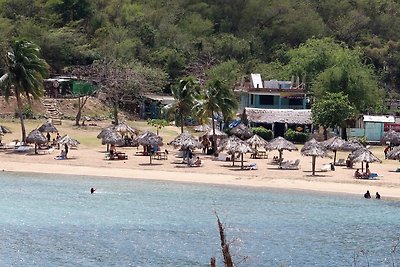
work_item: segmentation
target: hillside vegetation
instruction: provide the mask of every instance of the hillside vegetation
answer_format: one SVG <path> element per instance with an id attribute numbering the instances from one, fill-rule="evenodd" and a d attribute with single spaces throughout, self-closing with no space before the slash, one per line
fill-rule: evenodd
<path id="1" fill-rule="evenodd" d="M 304 69 L 281 68 L 289 63 L 294 64 L 291 52 L 311 40 L 327 40 L 359 55 L 363 64 L 372 70 L 378 88 L 392 97 L 400 86 L 400 0 L 339 0 L 335 1 L 307 0 L 300 1 L 292 0 L 156 0 L 32 0 L 28 5 L 26 0 L 0 0 L 0 33 L 2 37 L 0 47 L 3 51 L 12 37 L 22 37 L 33 41 L 41 47 L 43 56 L 51 67 L 51 73 L 61 73 L 65 66 L 89 64 L 98 59 L 108 58 L 153 69 L 158 73 L 165 73 L 167 79 L 163 90 L 169 93 L 169 86 L 183 77 L 191 75 L 203 82 L 213 77 L 221 77 L 233 84 L 250 72 L 260 72 L 264 78 L 290 79 L 295 75 L 311 86 L 315 77 L 309 76 Z"/>

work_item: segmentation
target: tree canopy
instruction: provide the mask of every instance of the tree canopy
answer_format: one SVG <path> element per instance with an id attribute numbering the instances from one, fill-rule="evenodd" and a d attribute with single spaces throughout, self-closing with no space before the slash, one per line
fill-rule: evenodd
<path id="1" fill-rule="evenodd" d="M 287 0 L 192 0 L 188 1 L 122 0 L 83 0 L 32 0 L 28 6 L 24 0 L 0 0 L 0 49 L 4 50 L 3 42 L 16 37 L 26 38 L 41 47 L 44 59 L 50 64 L 52 73 L 61 73 L 66 66 L 77 65 L 87 65 L 105 58 L 129 64 L 139 64 L 147 68 L 161 70 L 168 75 L 165 92 L 170 91 L 170 84 L 175 84 L 184 77 L 193 76 L 203 84 L 213 79 L 223 70 L 229 77 L 217 77 L 228 82 L 231 88 L 235 84 L 231 77 L 239 77 L 254 72 L 262 72 L 264 77 L 274 79 L 291 79 L 292 74 L 307 82 L 311 91 L 317 96 L 320 90 L 335 87 L 339 84 L 349 96 L 350 101 L 355 100 L 349 92 L 360 90 L 353 87 L 356 83 L 369 96 L 355 106 L 360 110 L 370 109 L 377 96 L 377 88 L 383 93 L 400 89 L 400 49 L 400 18 L 397 14 L 400 9 L 400 3 L 396 0 L 375 1 L 369 0 L 305 1 Z M 0 68 L 0 74 L 5 72 Z"/>

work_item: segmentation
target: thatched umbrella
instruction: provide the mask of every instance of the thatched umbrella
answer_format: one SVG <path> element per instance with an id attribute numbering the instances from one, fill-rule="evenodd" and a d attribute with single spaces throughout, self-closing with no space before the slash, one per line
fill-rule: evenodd
<path id="1" fill-rule="evenodd" d="M 105 144 L 110 145 L 122 145 L 126 142 L 125 141 L 121 134 L 117 132 L 113 131 L 109 131 L 103 135 L 102 140 L 102 144 L 105 145 Z"/>
<path id="2" fill-rule="evenodd" d="M 57 142 L 62 145 L 68 144 L 67 145 L 72 147 L 76 147 L 81 143 L 77 140 L 72 138 L 67 135 L 64 135 L 64 136 L 60 138 Z"/>
<path id="3" fill-rule="evenodd" d="M 109 132 L 113 131 L 115 126 L 114 125 L 110 125 L 108 126 L 103 128 L 99 134 L 97 136 L 98 139 L 102 139 L 104 135 L 105 135 Z"/>
<path id="4" fill-rule="evenodd" d="M 290 151 L 294 150 L 297 151 L 298 149 L 293 143 L 289 141 L 284 138 L 279 136 L 273 139 L 269 142 L 267 144 L 265 147 L 266 150 L 278 150 L 279 152 L 279 166 L 281 166 L 282 160 L 282 156 L 283 150 L 287 150 Z"/>
<path id="5" fill-rule="evenodd" d="M 12 131 L 8 128 L 2 125 L 0 125 L 0 133 L 6 134 L 7 133 L 12 133 Z"/>
<path id="6" fill-rule="evenodd" d="M 169 143 L 169 144 L 175 146 L 173 147 L 191 148 L 191 149 L 196 148 L 202 148 L 202 145 L 197 138 L 190 134 L 186 132 L 179 134 L 174 140 Z"/>
<path id="7" fill-rule="evenodd" d="M 57 128 L 50 122 L 47 122 L 43 124 L 37 129 L 41 132 L 45 132 L 47 133 L 54 132 L 58 132 Z"/>
<path id="8" fill-rule="evenodd" d="M 337 151 L 343 150 L 343 148 L 346 144 L 347 142 L 344 140 L 336 136 L 333 137 L 320 143 L 325 148 L 334 152 L 334 158 L 333 163 L 335 166 L 336 162 L 336 159 Z"/>
<path id="9" fill-rule="evenodd" d="M 400 144 L 400 133 L 393 130 L 388 130 L 390 131 L 385 132 L 381 140 L 383 142 L 390 142 L 390 144 L 394 144 L 396 145 Z"/>
<path id="10" fill-rule="evenodd" d="M 145 132 L 139 136 L 138 137 L 138 141 L 140 145 L 147 146 L 161 146 L 163 145 L 163 141 L 162 137 L 159 136 L 152 132 L 148 131 Z M 150 164 L 152 164 L 152 153 L 150 153 Z"/>
<path id="11" fill-rule="evenodd" d="M 255 134 L 250 138 L 245 141 L 245 142 L 252 146 L 254 145 L 255 149 L 257 149 L 257 147 L 264 146 L 265 146 L 269 143 L 267 141 L 258 135 L 256 134 Z"/>
<path id="12" fill-rule="evenodd" d="M 215 136 L 219 138 L 222 138 L 227 137 L 227 134 L 217 129 L 215 129 Z M 211 127 L 209 130 L 205 131 L 204 135 L 211 136 L 213 136 L 213 131 Z"/>
<path id="13" fill-rule="evenodd" d="M 133 128 L 126 124 L 126 122 L 123 122 L 119 124 L 114 126 L 113 129 L 117 132 L 118 132 L 123 136 L 125 136 L 127 134 L 136 135 L 138 132 L 138 130 Z"/>
<path id="14" fill-rule="evenodd" d="M 363 170 L 363 164 L 364 162 L 369 163 L 377 162 L 381 163 L 382 161 L 373 154 L 369 149 L 365 148 L 361 148 L 352 152 L 350 156 L 350 160 L 353 162 L 361 162 L 362 164 L 362 172 Z"/>
<path id="15" fill-rule="evenodd" d="M 196 126 L 192 129 L 194 129 L 194 131 L 199 132 L 207 132 L 212 129 L 212 127 L 206 124 L 204 125 L 200 125 Z"/>
<path id="16" fill-rule="evenodd" d="M 350 140 L 343 144 L 341 150 L 346 151 L 354 151 L 361 148 L 365 148 L 364 147 L 358 140 L 354 139 Z"/>
<path id="17" fill-rule="evenodd" d="M 253 136 L 253 132 L 245 125 L 242 123 L 238 124 L 238 125 L 231 129 L 230 133 L 237 136 L 238 137 L 243 140 L 246 139 L 247 139 Z"/>
<path id="18" fill-rule="evenodd" d="M 389 150 L 386 156 L 386 158 L 390 159 L 399 160 L 400 160 L 400 146 L 398 146 L 394 147 L 390 152 Z"/>
<path id="19" fill-rule="evenodd" d="M 312 174 L 314 177 L 315 173 L 316 157 L 323 157 L 327 156 L 327 152 L 326 148 L 314 139 L 311 140 L 307 142 L 306 142 L 301 150 L 301 154 L 304 156 L 312 156 Z"/>
<path id="20" fill-rule="evenodd" d="M 233 165 L 231 166 L 234 166 L 235 160 L 235 153 L 239 153 L 241 157 L 241 166 L 242 170 L 244 166 L 243 163 L 243 154 L 253 151 L 249 144 L 243 141 L 237 137 L 235 136 L 231 136 L 223 142 L 223 146 L 219 149 L 221 150 L 225 150 L 229 151 L 232 155 L 233 161 Z"/>
<path id="21" fill-rule="evenodd" d="M 35 145 L 35 154 L 38 154 L 37 150 L 37 146 L 40 144 L 44 144 L 47 143 L 48 140 L 47 139 L 38 129 L 35 129 L 31 131 L 26 138 L 26 142 L 29 143 L 34 143 Z"/>

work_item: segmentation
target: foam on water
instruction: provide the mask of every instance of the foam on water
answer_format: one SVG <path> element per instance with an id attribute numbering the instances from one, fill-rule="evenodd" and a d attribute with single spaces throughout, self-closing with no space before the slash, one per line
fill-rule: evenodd
<path id="1" fill-rule="evenodd" d="M 380 200 L 364 200 L 360 191 L 360 197 L 327 195 L 301 192 L 191 184 L 156 181 L 30 174 L 0 173 L 0 266 L 208 266 L 210 257 L 217 256 L 218 266 L 222 266 L 219 247 L 219 237 L 214 210 L 227 225 L 226 233 L 229 240 L 237 239 L 231 247 L 237 260 L 246 255 L 249 259 L 241 266 L 278 266 L 282 263 L 286 266 L 352 266 L 354 253 L 363 249 L 367 252 L 369 266 L 392 266 L 391 244 L 400 236 L 399 220 L 399 202 Z M 366 264 L 366 257 L 362 256 L 358 258 L 359 265 Z M 89 191 L 92 186 L 98 189 L 92 196 Z"/>

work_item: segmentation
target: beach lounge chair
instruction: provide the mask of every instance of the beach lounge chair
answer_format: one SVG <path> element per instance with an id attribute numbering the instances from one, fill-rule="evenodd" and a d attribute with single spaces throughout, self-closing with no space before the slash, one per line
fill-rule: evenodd
<path id="1" fill-rule="evenodd" d="M 243 166 L 245 167 L 242 169 L 247 170 L 257 170 L 257 164 L 256 163 L 252 163 L 247 166 Z"/>
<path id="2" fill-rule="evenodd" d="M 333 170 L 331 168 L 331 164 L 323 164 L 321 167 L 321 171 L 323 172 L 327 172 Z"/>
<path id="3" fill-rule="evenodd" d="M 299 165 L 300 161 L 301 160 L 297 159 L 293 162 L 289 161 L 282 164 L 280 168 L 283 169 L 293 170 L 297 170 L 299 169 Z"/>
<path id="4" fill-rule="evenodd" d="M 335 164 L 337 166 L 346 166 L 346 160 L 344 159 L 338 159 Z"/>

